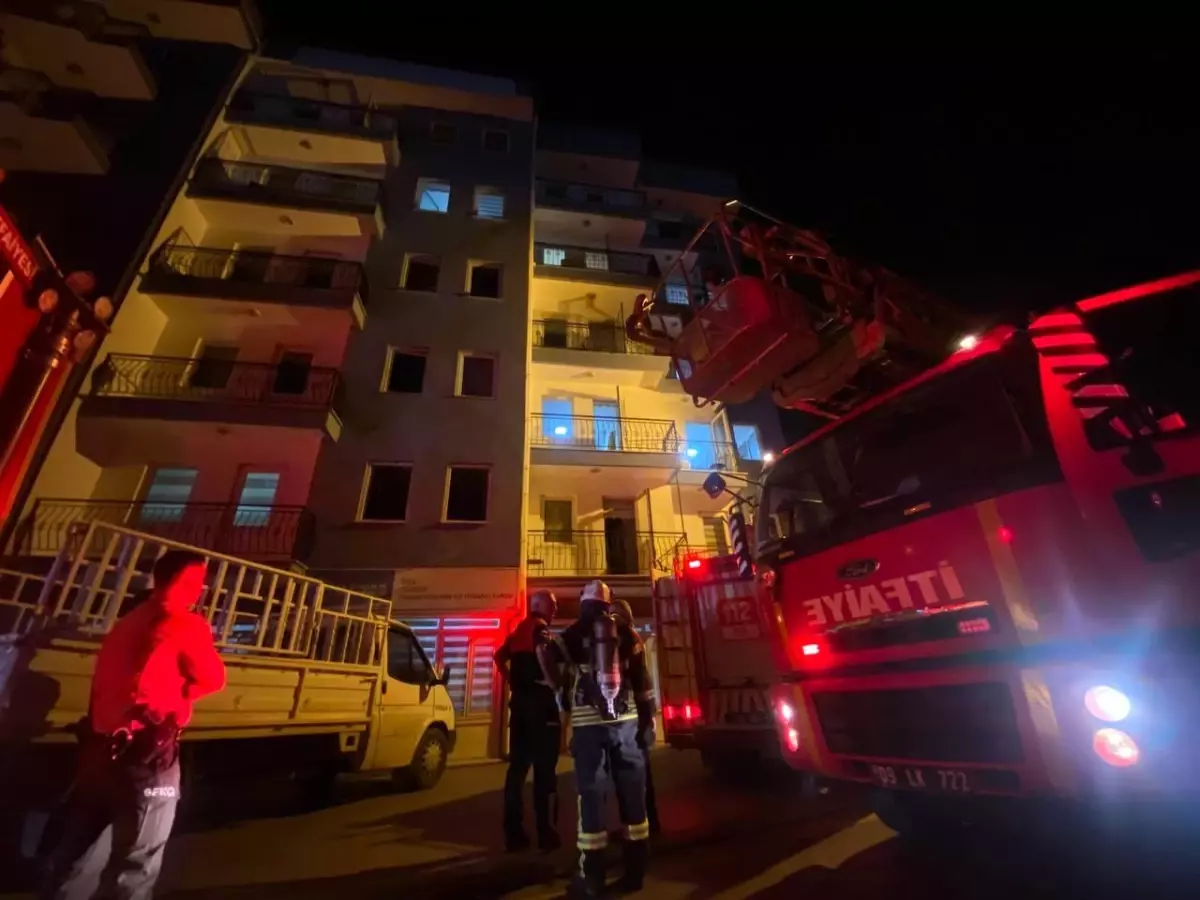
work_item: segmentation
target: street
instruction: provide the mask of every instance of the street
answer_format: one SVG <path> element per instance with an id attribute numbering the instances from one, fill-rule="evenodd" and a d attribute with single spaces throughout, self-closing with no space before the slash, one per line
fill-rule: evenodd
<path id="1" fill-rule="evenodd" d="M 1064 841 L 960 840 L 953 834 L 937 850 L 910 847 L 869 813 L 864 792 L 836 785 L 823 795 L 806 796 L 797 780 L 785 774 L 763 772 L 737 787 L 715 779 L 702 768 L 696 754 L 662 750 L 654 755 L 664 833 L 656 842 L 645 897 L 756 900 L 815 895 L 872 900 L 902 896 L 970 898 L 1091 896 L 1185 896 L 1195 891 L 1166 858 L 1149 859 L 1128 846 L 1098 848 L 1063 834 Z M 562 898 L 574 856 L 569 846 L 553 856 L 503 854 L 499 846 L 501 764 L 451 769 L 435 791 L 395 795 L 378 782 L 343 784 L 337 804 L 314 812 L 297 813 L 286 796 L 259 786 L 224 789 L 200 810 L 191 802 L 170 848 L 158 895 L 176 900 L 353 898 L 394 897 L 400 888 L 431 898 Z M 572 837 L 574 805 L 568 773 L 562 779 L 561 828 L 569 844 Z"/>

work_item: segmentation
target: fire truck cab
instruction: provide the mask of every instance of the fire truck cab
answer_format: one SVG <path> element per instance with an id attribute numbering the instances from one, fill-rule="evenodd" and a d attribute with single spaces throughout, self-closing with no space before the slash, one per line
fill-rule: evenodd
<path id="1" fill-rule="evenodd" d="M 811 435 L 787 451 L 766 475 L 757 523 L 756 581 L 781 677 L 772 706 L 786 760 L 795 768 L 878 786 L 878 812 L 893 828 L 918 833 L 987 815 L 994 797 L 1103 803 L 1197 795 L 1200 771 L 1191 763 L 1200 735 L 1200 601 L 1200 437 L 1196 432 L 1197 363 L 1186 319 L 1200 311 L 1199 271 L 1080 302 L 1074 308 L 1042 316 L 1026 330 L 1000 329 L 941 364 Z"/>

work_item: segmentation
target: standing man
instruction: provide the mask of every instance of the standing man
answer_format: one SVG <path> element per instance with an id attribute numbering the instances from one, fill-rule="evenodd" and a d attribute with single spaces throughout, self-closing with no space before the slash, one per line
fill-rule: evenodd
<path id="1" fill-rule="evenodd" d="M 48 900 L 83 900 L 95 896 L 125 900 L 147 900 L 151 897 L 173 823 L 180 787 L 178 734 L 190 721 L 194 702 L 225 687 L 225 671 L 206 620 L 192 610 L 204 590 L 206 558 L 190 551 L 171 550 L 158 559 L 153 568 L 153 589 L 147 599 L 119 620 L 104 639 L 97 658 L 88 719 L 83 722 L 78 773 L 68 803 L 60 843 L 50 855 L 48 877 L 42 896 Z"/>
<path id="2" fill-rule="evenodd" d="M 554 639 L 549 628 L 557 609 L 556 599 L 550 591 L 537 591 L 530 597 L 528 614 L 495 653 L 494 662 L 508 680 L 510 689 L 509 760 L 504 792 L 504 826 L 506 850 L 519 853 L 531 845 L 524 828 L 523 797 L 524 784 L 532 766 L 533 773 L 534 811 L 540 851 L 551 852 L 562 845 L 556 829 L 557 811 L 557 760 L 561 751 L 562 735 L 556 676 L 551 673 L 550 647 Z"/>
<path id="3" fill-rule="evenodd" d="M 653 723 L 649 729 L 639 729 L 639 746 L 643 755 L 645 778 L 645 798 L 647 816 L 651 835 L 657 835 L 661 829 L 658 817 L 651 765 L 651 750 L 656 738 Z M 643 657 L 645 656 L 644 645 L 634 627 L 634 619 L 631 607 L 627 601 L 618 598 L 613 600 L 612 611 L 617 621 L 631 630 L 636 640 L 641 644 Z"/>
<path id="4" fill-rule="evenodd" d="M 564 631 L 559 649 L 564 655 L 564 701 L 570 704 L 571 742 L 578 796 L 579 814 L 577 845 L 580 851 L 579 867 L 571 885 L 577 897 L 598 898 L 605 890 L 605 849 L 609 839 L 604 817 L 609 790 L 615 781 L 619 812 L 625 829 L 623 876 L 617 887 L 632 893 L 643 888 L 649 827 L 646 814 L 644 758 L 638 746 L 639 735 L 652 734 L 655 711 L 651 683 L 642 646 L 631 629 L 619 623 L 611 613 L 611 589 L 600 580 L 589 582 L 580 594 L 581 618 Z"/>

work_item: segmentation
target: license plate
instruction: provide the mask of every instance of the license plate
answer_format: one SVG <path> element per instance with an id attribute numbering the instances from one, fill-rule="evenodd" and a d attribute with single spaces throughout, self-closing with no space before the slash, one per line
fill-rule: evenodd
<path id="1" fill-rule="evenodd" d="M 968 771 L 948 768 L 883 765 L 871 764 L 868 769 L 872 780 L 881 787 L 921 791 L 930 791 L 956 793 L 971 793 L 974 788 L 971 775 Z"/>

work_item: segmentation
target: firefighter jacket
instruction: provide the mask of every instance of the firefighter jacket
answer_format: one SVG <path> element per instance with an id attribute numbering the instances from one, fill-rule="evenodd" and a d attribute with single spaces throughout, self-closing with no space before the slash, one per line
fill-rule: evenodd
<path id="1" fill-rule="evenodd" d="M 537 656 L 539 649 L 553 643 L 554 638 L 546 621 L 537 615 L 529 614 L 522 620 L 512 634 L 508 636 L 495 655 L 494 662 L 501 667 L 508 663 L 508 677 L 511 694 L 509 706 L 515 712 L 542 712 L 551 720 L 557 722 L 558 706 L 555 688 L 548 683 Z"/>
<path id="2" fill-rule="evenodd" d="M 614 722 L 634 720 L 642 721 L 653 720 L 653 687 L 643 643 L 633 629 L 623 624 L 617 625 L 618 637 L 617 645 L 620 667 L 620 692 L 615 704 L 616 718 L 605 718 L 593 702 L 590 680 L 595 664 L 592 646 L 592 625 L 581 619 L 565 629 L 556 648 L 560 654 L 564 672 L 562 701 L 569 710 L 572 728 L 610 724 Z"/>

